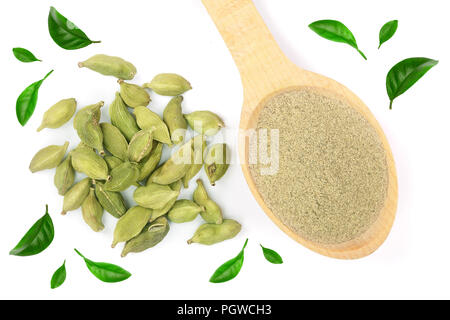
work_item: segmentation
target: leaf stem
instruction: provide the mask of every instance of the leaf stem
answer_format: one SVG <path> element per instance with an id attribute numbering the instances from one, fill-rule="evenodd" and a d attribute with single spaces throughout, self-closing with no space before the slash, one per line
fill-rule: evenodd
<path id="1" fill-rule="evenodd" d="M 75 252 L 84 259 L 86 258 L 76 249 L 74 249 Z"/>
<path id="2" fill-rule="evenodd" d="M 246 247 L 247 245 L 249 240 L 247 238 L 246 241 L 243 247 L 242 252 Z"/>
<path id="3" fill-rule="evenodd" d="M 54 71 L 55 70 L 51 70 L 43 79 L 44 80 L 48 78 Z"/>
<path id="4" fill-rule="evenodd" d="M 357 49 L 357 50 L 366 61 L 367 59 L 367 57 L 365 55 L 361 50 Z"/>
<path id="5" fill-rule="evenodd" d="M 392 110 L 393 100 L 390 100 L 389 110 Z"/>

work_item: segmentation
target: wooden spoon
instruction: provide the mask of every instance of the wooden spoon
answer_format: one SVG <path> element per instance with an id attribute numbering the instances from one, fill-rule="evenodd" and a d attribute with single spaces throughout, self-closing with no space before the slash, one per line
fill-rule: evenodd
<path id="1" fill-rule="evenodd" d="M 259 204 L 268 216 L 288 235 L 306 247 L 321 254 L 331 257 L 343 259 L 354 259 L 366 256 L 374 252 L 386 239 L 394 221 L 398 196 L 396 170 L 390 147 L 379 124 L 367 107 L 356 95 L 343 85 L 327 77 L 299 68 L 285 56 L 275 41 L 251 0 L 202 0 L 223 38 L 231 53 L 240 72 L 244 90 L 244 101 L 241 116 L 240 129 L 245 131 L 256 127 L 259 113 L 267 99 L 283 92 L 306 87 L 316 89 L 334 96 L 338 96 L 362 114 L 378 133 L 386 152 L 389 182 L 385 204 L 377 219 L 365 233 L 353 240 L 334 245 L 325 245 L 312 242 L 299 236 L 284 225 L 267 206 L 257 188 L 250 173 L 248 162 L 248 141 L 242 134 L 239 143 L 240 159 L 244 175 L 251 191 Z"/>

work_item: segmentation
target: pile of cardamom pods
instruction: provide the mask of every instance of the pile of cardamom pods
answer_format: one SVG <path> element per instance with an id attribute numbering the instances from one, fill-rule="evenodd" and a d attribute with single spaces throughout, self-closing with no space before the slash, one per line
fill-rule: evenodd
<path id="1" fill-rule="evenodd" d="M 212 186 L 225 175 L 229 166 L 229 150 L 226 144 L 215 144 L 207 148 L 207 137 L 216 135 L 224 125 L 220 117 L 210 111 L 198 111 L 187 115 L 182 112 L 182 94 L 191 89 L 190 83 L 178 74 L 158 74 L 152 81 L 141 86 L 124 81 L 133 79 L 137 72 L 134 65 L 118 57 L 96 55 L 78 65 L 85 67 L 102 74 L 118 78 L 120 89 L 109 108 L 111 123 L 100 123 L 103 102 L 85 107 L 78 111 L 72 123 L 82 143 L 67 154 L 69 142 L 61 146 L 49 146 L 39 151 L 33 158 L 29 167 L 32 172 L 56 168 L 54 183 L 60 195 L 64 196 L 62 215 L 81 208 L 83 220 L 97 233 L 105 228 L 102 222 L 104 210 L 118 219 L 114 232 L 113 247 L 125 241 L 122 257 L 131 252 L 140 252 L 153 247 L 162 241 L 169 232 L 169 222 L 182 223 L 193 221 L 200 214 L 206 223 L 200 226 L 188 243 L 211 245 L 234 237 L 240 232 L 241 226 L 237 221 L 224 219 L 220 207 L 209 196 L 201 180 L 197 181 L 198 186 L 193 195 L 193 200 L 178 200 L 182 186 L 186 188 L 203 166 Z M 39 131 L 45 128 L 56 129 L 68 122 L 75 114 L 77 107 L 76 99 L 66 99 L 57 103 L 45 112 Z M 147 88 L 159 95 L 174 97 L 165 108 L 162 118 L 147 107 L 151 100 Z M 137 206 L 128 209 L 121 193 L 132 186 L 137 187 L 133 196 Z M 169 160 L 160 165 L 164 144 L 168 147 L 180 146 L 172 154 Z M 186 142 L 185 135 L 189 125 L 198 135 Z M 74 185 L 76 172 L 87 177 Z"/>

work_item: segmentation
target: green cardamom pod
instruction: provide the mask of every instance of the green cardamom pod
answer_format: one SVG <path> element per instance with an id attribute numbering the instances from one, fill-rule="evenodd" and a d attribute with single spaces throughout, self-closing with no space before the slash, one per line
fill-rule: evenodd
<path id="1" fill-rule="evenodd" d="M 223 177 L 227 171 L 229 167 L 230 159 L 230 153 L 229 149 L 226 144 L 222 143 L 218 143 L 210 147 L 209 151 L 205 159 L 205 171 L 212 186 L 215 186 L 215 183 Z"/>
<path id="2" fill-rule="evenodd" d="M 37 152 L 30 162 L 29 168 L 32 173 L 35 173 L 43 170 L 56 168 L 62 161 L 66 153 L 67 149 L 69 145 L 69 142 L 67 142 L 62 146 L 52 145 L 44 148 Z"/>
<path id="3" fill-rule="evenodd" d="M 128 143 L 126 139 L 119 129 L 113 125 L 109 123 L 101 123 L 100 126 L 103 133 L 103 143 L 105 148 L 109 152 L 114 156 L 124 161 L 127 159 Z"/>
<path id="4" fill-rule="evenodd" d="M 111 171 L 124 163 L 124 161 L 114 156 L 105 156 L 103 158 L 107 164 L 110 171 Z"/>
<path id="5" fill-rule="evenodd" d="M 192 164 L 186 173 L 186 174 L 183 178 L 183 185 L 185 189 L 188 189 L 189 187 L 189 183 L 200 171 L 203 166 L 203 164 L 199 165 L 200 164 Z"/>
<path id="6" fill-rule="evenodd" d="M 198 179 L 197 182 L 197 187 L 193 194 L 193 200 L 199 205 L 203 205 L 203 203 L 209 199 L 210 199 L 208 194 L 201 179 Z"/>
<path id="7" fill-rule="evenodd" d="M 140 163 L 145 157 L 149 155 L 152 150 L 153 144 L 153 129 L 148 129 L 146 130 L 142 130 L 135 134 L 129 144 L 128 151 L 128 160 L 131 162 Z"/>
<path id="8" fill-rule="evenodd" d="M 95 104 L 89 105 L 81 109 L 76 115 L 74 119 L 74 128 L 77 129 L 90 118 L 94 118 L 97 122 L 99 122 L 101 117 L 101 109 L 104 105 L 104 101 L 101 101 Z"/>
<path id="9" fill-rule="evenodd" d="M 132 108 L 141 107 L 139 106 L 147 107 L 151 100 L 150 96 L 146 90 L 138 85 L 127 83 L 122 80 L 117 80 L 120 85 L 120 94 L 123 100 L 128 107 Z"/>
<path id="10" fill-rule="evenodd" d="M 78 131 L 79 130 L 83 129 L 87 122 L 99 123 L 101 116 L 101 109 L 104 105 L 104 101 L 100 101 L 99 103 L 87 106 L 78 111 L 74 118 L 73 125 L 74 129 Z"/>
<path id="11" fill-rule="evenodd" d="M 163 113 L 163 119 L 167 126 L 168 126 L 171 137 L 172 143 L 179 144 L 183 142 L 187 128 L 187 124 L 182 112 L 181 104 L 183 100 L 183 96 L 177 96 L 172 99 L 168 104 L 165 109 Z"/>
<path id="12" fill-rule="evenodd" d="M 132 239 L 127 241 L 121 254 L 122 257 L 124 257 L 131 252 L 136 253 L 144 251 L 153 247 L 160 243 L 164 239 L 168 233 L 170 229 L 169 223 L 165 217 L 160 217 L 155 221 L 145 226 L 141 233 Z"/>
<path id="13" fill-rule="evenodd" d="M 75 172 L 72 166 L 71 161 L 71 155 L 70 152 L 65 160 L 59 164 L 56 170 L 54 178 L 54 183 L 60 195 L 65 195 L 66 193 L 74 183 L 75 176 Z"/>
<path id="14" fill-rule="evenodd" d="M 177 96 L 182 94 L 187 91 L 192 89 L 191 84 L 185 79 L 181 76 L 176 74 L 170 73 L 159 74 L 154 77 L 152 81 L 143 85 L 144 87 L 149 88 L 155 92 L 160 95 L 167 96 Z"/>
<path id="15" fill-rule="evenodd" d="M 104 209 L 114 217 L 119 218 L 125 214 L 127 210 L 124 199 L 121 193 L 115 192 L 106 191 L 103 184 L 99 182 L 95 181 L 95 193 L 98 200 Z"/>
<path id="16" fill-rule="evenodd" d="M 94 55 L 94 56 L 83 62 L 78 63 L 78 66 L 81 68 L 85 67 L 106 76 L 113 76 L 119 79 L 128 80 L 132 80 L 137 72 L 135 66 L 121 58 L 117 57 L 110 56 L 102 54 Z"/>
<path id="17" fill-rule="evenodd" d="M 204 160 L 204 155 L 206 148 L 206 138 L 202 135 L 198 135 L 192 139 L 192 144 L 194 152 L 194 158 L 193 162 L 190 166 L 183 178 L 183 184 L 186 189 L 189 187 L 189 183 L 200 171 L 203 166 Z"/>
<path id="18" fill-rule="evenodd" d="M 184 116 L 187 121 L 189 125 L 195 132 L 209 136 L 214 136 L 219 132 L 221 128 L 225 127 L 224 123 L 220 117 L 213 113 L 208 111 L 197 111 L 192 113 L 191 113 Z"/>
<path id="19" fill-rule="evenodd" d="M 217 224 L 221 224 L 223 220 L 223 217 L 222 212 L 220 208 L 217 204 L 217 203 L 210 199 L 207 199 L 203 204 L 205 211 L 201 212 L 201 215 L 204 221 L 208 223 Z"/>
<path id="20" fill-rule="evenodd" d="M 199 213 L 206 209 L 198 205 L 194 202 L 190 200 L 177 200 L 171 210 L 168 213 L 168 217 L 170 221 L 177 223 L 181 223 L 190 222 L 196 219 Z"/>
<path id="21" fill-rule="evenodd" d="M 109 171 L 108 166 L 104 159 L 95 153 L 95 151 L 89 147 L 82 146 L 78 147 L 72 151 L 72 165 L 76 171 L 86 174 L 90 178 L 98 180 L 108 180 L 110 177 L 108 173 Z"/>
<path id="22" fill-rule="evenodd" d="M 133 238 L 139 234 L 143 229 L 149 221 L 152 213 L 152 210 L 144 208 L 139 206 L 134 207 L 129 209 L 118 221 L 115 228 L 114 233 L 114 239 L 112 245 L 113 249 L 119 242 L 125 242 Z"/>
<path id="23" fill-rule="evenodd" d="M 83 219 L 94 232 L 99 232 L 103 230 L 104 226 L 102 220 L 104 211 L 102 207 L 96 198 L 94 188 L 90 188 L 90 192 L 84 201 L 81 207 Z"/>
<path id="24" fill-rule="evenodd" d="M 110 173 L 111 179 L 112 177 L 112 173 L 111 171 L 123 164 L 124 164 L 124 161 L 116 157 L 112 156 L 106 156 L 102 159 L 104 159 L 108 166 Z M 137 182 L 140 180 L 137 180 L 131 184 L 137 187 L 142 186 Z M 140 173 L 140 165 L 138 164 L 133 163 L 133 165 L 136 165 L 138 170 L 139 170 Z"/>
<path id="25" fill-rule="evenodd" d="M 191 165 L 193 161 L 194 154 L 192 146 L 192 142 L 191 141 L 185 144 L 172 155 L 171 158 L 155 171 L 150 178 L 151 182 L 163 185 L 167 185 L 177 181 L 181 179 L 185 176 Z"/>
<path id="26" fill-rule="evenodd" d="M 160 209 L 164 207 L 168 203 L 174 199 L 178 197 L 179 193 L 172 190 L 169 186 L 165 186 L 156 184 L 149 184 L 146 186 L 140 187 L 135 190 L 133 197 L 136 203 L 143 207 L 151 209 Z"/>
<path id="27" fill-rule="evenodd" d="M 152 216 L 150 220 L 150 222 L 154 221 L 160 217 L 163 216 L 169 212 L 174 205 L 177 200 L 177 199 L 180 194 L 182 185 L 181 180 L 178 181 L 173 183 L 168 186 L 174 191 L 177 192 L 177 196 L 175 197 L 170 201 L 163 207 L 160 209 L 153 209 Z"/>
<path id="28" fill-rule="evenodd" d="M 128 141 L 130 141 L 134 135 L 139 131 L 136 121 L 132 114 L 129 112 L 127 107 L 120 96 L 120 95 L 117 91 L 115 99 L 112 103 L 109 108 L 109 112 L 111 120 L 111 123 L 119 129 Z"/>
<path id="29" fill-rule="evenodd" d="M 199 179 L 197 182 L 198 186 L 193 195 L 193 199 L 199 206 L 203 206 L 205 209 L 201 214 L 202 218 L 208 223 L 213 224 L 221 224 L 223 221 L 223 217 L 222 212 L 219 206 L 211 199 L 210 199 L 204 186 L 202 181 Z"/>
<path id="30" fill-rule="evenodd" d="M 80 110 L 76 115 L 74 119 L 74 127 L 76 130 L 78 135 L 82 142 L 91 147 L 98 150 L 101 155 L 105 154 L 104 153 L 103 146 L 103 133 L 101 128 L 99 124 L 101 113 L 101 109 L 104 105 L 103 101 L 96 104 L 88 106 Z"/>
<path id="31" fill-rule="evenodd" d="M 197 243 L 207 245 L 211 245 L 227 240 L 234 238 L 241 230 L 241 226 L 237 221 L 226 219 L 228 220 L 224 220 L 222 224 L 205 224 L 200 226 L 197 230 L 192 238 L 188 240 L 188 244 Z"/>
<path id="32" fill-rule="evenodd" d="M 76 100 L 72 98 L 73 99 L 68 99 L 62 100 L 57 103 L 47 110 L 44 114 L 42 122 L 40 126 L 37 130 L 39 132 L 45 128 L 55 129 L 61 127 L 71 119 L 75 113 L 77 104 Z"/>
<path id="33" fill-rule="evenodd" d="M 138 126 L 142 129 L 153 129 L 153 138 L 158 141 L 169 145 L 171 147 L 172 143 L 168 127 L 160 117 L 155 113 L 146 107 L 139 106 L 134 109 L 134 113 Z"/>
<path id="34" fill-rule="evenodd" d="M 83 203 L 87 196 L 88 196 L 91 184 L 91 181 L 88 177 L 75 184 L 64 196 L 62 215 L 65 215 L 67 212 L 76 210 L 81 207 Z"/>
<path id="35" fill-rule="evenodd" d="M 128 162 L 124 162 L 124 163 L 120 165 L 111 171 L 110 176 L 111 174 L 111 179 L 106 182 L 104 186 L 105 190 L 109 191 L 118 192 L 124 191 L 136 182 L 139 176 L 139 170 L 137 164 L 132 163 Z"/>
<path id="36" fill-rule="evenodd" d="M 163 144 L 156 141 L 153 141 L 153 145 L 151 153 L 140 162 L 139 165 L 140 175 L 137 181 L 142 181 L 148 178 L 151 173 L 155 170 L 158 165 L 160 161 L 162 156 Z"/>

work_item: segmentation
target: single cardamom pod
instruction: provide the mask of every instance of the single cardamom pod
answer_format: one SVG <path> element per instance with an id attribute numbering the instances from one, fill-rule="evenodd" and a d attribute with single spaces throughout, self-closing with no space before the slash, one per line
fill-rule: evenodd
<path id="1" fill-rule="evenodd" d="M 147 107 L 151 100 L 150 96 L 146 90 L 138 85 L 127 83 L 122 80 L 117 80 L 120 85 L 120 94 L 123 100 L 128 107 L 132 108 L 141 107 L 139 106 Z"/>
<path id="2" fill-rule="evenodd" d="M 168 216 L 169 220 L 176 223 L 181 223 L 190 222 L 196 219 L 199 213 L 206 209 L 198 205 L 194 202 L 190 200 L 177 200 L 171 210 L 169 211 Z"/>
<path id="3" fill-rule="evenodd" d="M 90 121 L 99 123 L 98 122 L 100 121 L 101 113 L 101 108 L 103 107 L 104 103 L 105 102 L 101 101 L 99 103 L 87 106 L 78 111 L 74 118 L 73 125 L 74 129 L 78 131 L 82 129 L 86 124 L 86 123 Z"/>
<path id="4" fill-rule="evenodd" d="M 200 214 L 205 222 L 215 224 L 221 224 L 223 221 L 223 217 L 222 212 L 220 208 L 217 204 L 217 203 L 210 199 L 209 199 L 204 202 L 204 206 L 205 210 Z"/>
<path id="5" fill-rule="evenodd" d="M 65 195 L 66 193 L 74 183 L 75 173 L 71 163 L 71 155 L 70 152 L 65 160 L 59 164 L 56 170 L 54 178 L 54 183 L 60 195 Z"/>
<path id="6" fill-rule="evenodd" d="M 135 237 L 141 232 L 148 222 L 152 214 L 152 210 L 144 208 L 139 206 L 134 207 L 129 209 L 118 221 L 115 228 L 114 233 L 114 239 L 112 245 L 113 249 L 119 242 L 125 242 Z"/>
<path id="7" fill-rule="evenodd" d="M 153 129 L 153 138 L 158 141 L 169 145 L 171 147 L 172 143 L 168 127 L 160 117 L 155 113 L 146 107 L 139 106 L 134 109 L 134 113 L 138 126 L 142 129 Z"/>
<path id="8" fill-rule="evenodd" d="M 190 167 L 193 161 L 194 153 L 192 147 L 192 141 L 185 144 L 172 155 L 170 159 L 154 172 L 150 178 L 151 182 L 163 185 L 167 185 L 177 181 L 183 178 Z"/>
<path id="9" fill-rule="evenodd" d="M 187 91 L 192 89 L 191 84 L 185 79 L 181 76 L 176 74 L 170 73 L 159 74 L 154 77 L 152 81 L 143 85 L 144 87 L 149 88 L 155 92 L 160 95 L 167 96 L 177 96 L 182 94 Z"/>
<path id="10" fill-rule="evenodd" d="M 186 173 L 186 174 L 183 178 L 183 185 L 185 189 L 188 189 L 189 187 L 189 183 L 200 171 L 203 166 L 203 164 L 199 165 L 200 164 L 192 164 Z"/>
<path id="11" fill-rule="evenodd" d="M 142 181 L 148 178 L 151 173 L 155 170 L 160 161 L 162 156 L 163 144 L 156 141 L 153 141 L 153 145 L 151 153 L 140 162 L 139 165 L 140 175 L 137 181 Z"/>
<path id="12" fill-rule="evenodd" d="M 189 183 L 200 171 L 203 166 L 204 160 L 204 155 L 206 148 L 206 140 L 203 135 L 198 135 L 192 139 L 192 144 L 194 152 L 194 158 L 193 162 L 190 166 L 183 178 L 183 184 L 186 189 L 189 187 Z"/>
<path id="13" fill-rule="evenodd" d="M 83 219 L 94 232 L 99 232 L 103 230 L 104 226 L 102 220 L 104 211 L 102 207 L 96 198 L 94 188 L 91 187 L 88 195 L 84 201 L 81 207 Z"/>
<path id="14" fill-rule="evenodd" d="M 112 175 L 111 171 L 123 164 L 125 162 L 120 159 L 116 157 L 112 156 L 106 156 L 102 159 L 104 159 L 108 166 L 111 178 L 112 180 Z M 138 183 L 138 180 L 136 180 L 132 185 L 138 187 L 142 185 Z M 134 163 L 132 164 L 137 165 L 137 169 L 139 170 L 139 165 Z"/>
<path id="15" fill-rule="evenodd" d="M 107 164 L 110 171 L 111 171 L 124 163 L 124 161 L 114 156 L 105 156 L 103 158 Z"/>
<path id="16" fill-rule="evenodd" d="M 182 109 L 181 104 L 183 100 L 183 96 L 177 96 L 172 99 L 168 104 L 165 109 L 163 113 L 163 119 L 167 126 L 168 126 L 171 137 L 172 143 L 179 144 L 183 142 L 187 128 L 187 124 L 185 119 L 182 113 Z"/>
<path id="17" fill-rule="evenodd" d="M 107 151 L 108 151 L 114 156 L 124 161 L 127 159 L 128 142 L 124 136 L 118 128 L 113 125 L 109 123 L 101 123 L 100 126 L 103 133 L 103 143 Z"/>
<path id="18" fill-rule="evenodd" d="M 199 227 L 192 238 L 188 240 L 188 244 L 197 243 L 207 245 L 211 245 L 227 240 L 234 238 L 241 230 L 241 225 L 237 222 L 233 220 L 228 219 L 224 220 L 222 224 L 204 224 Z"/>
<path id="19" fill-rule="evenodd" d="M 66 153 L 67 149 L 69 145 L 69 142 L 65 142 L 63 146 L 52 145 L 44 148 L 37 152 L 30 162 L 29 168 L 32 173 L 35 173 L 43 170 L 56 168 L 62 161 Z"/>
<path id="20" fill-rule="evenodd" d="M 202 218 L 208 223 L 213 224 L 221 224 L 223 221 L 223 217 L 222 212 L 219 206 L 211 199 L 210 199 L 204 186 L 202 181 L 199 179 L 197 182 L 198 186 L 193 195 L 193 199 L 199 206 L 203 206 L 205 209 L 201 214 Z"/>
<path id="21" fill-rule="evenodd" d="M 105 154 L 104 153 L 103 146 L 103 133 L 101 128 L 99 124 L 101 113 L 101 109 L 104 105 L 103 101 L 96 104 L 88 106 L 80 110 L 76 115 L 74 119 L 74 126 L 81 141 L 87 145 L 98 150 L 101 155 Z"/>
<path id="22" fill-rule="evenodd" d="M 78 147 L 72 151 L 72 165 L 76 171 L 86 174 L 90 178 L 98 180 L 108 180 L 110 177 L 108 173 L 109 171 L 108 166 L 103 158 L 96 154 L 95 151 L 88 147 L 82 146 L 83 147 Z"/>
<path id="23" fill-rule="evenodd" d="M 118 192 L 124 191 L 136 182 L 139 176 L 139 170 L 137 164 L 132 163 L 128 162 L 124 162 L 124 163 L 120 165 L 111 171 L 111 179 L 106 182 L 104 186 L 105 190 L 109 191 Z"/>
<path id="24" fill-rule="evenodd" d="M 213 113 L 208 111 L 197 111 L 192 113 L 184 115 L 190 127 L 196 132 L 203 135 L 210 136 L 214 136 L 219 132 L 221 128 L 225 127 L 224 123 L 220 117 Z"/>
<path id="25" fill-rule="evenodd" d="M 147 156 L 149 155 L 152 150 L 153 144 L 153 129 L 148 129 L 146 130 L 142 130 L 135 134 L 129 144 L 128 151 L 128 160 L 131 162 L 139 163 Z"/>
<path id="26" fill-rule="evenodd" d="M 68 99 L 62 100 L 57 103 L 47 110 L 44 114 L 42 122 L 40 126 L 37 130 L 39 132 L 45 128 L 55 129 L 61 127 L 71 119 L 75 113 L 77 104 L 76 100 L 72 98 L 73 99 Z"/>
<path id="27" fill-rule="evenodd" d="M 169 186 L 165 186 L 156 184 L 149 184 L 144 187 L 140 187 L 135 190 L 133 197 L 136 203 L 141 206 L 146 208 L 153 209 L 160 209 L 164 207 L 168 203 L 174 199 L 178 197 L 179 193 L 172 190 Z"/>
<path id="28" fill-rule="evenodd" d="M 121 58 L 117 57 L 110 56 L 102 54 L 94 55 L 94 56 L 83 62 L 78 63 L 78 66 L 81 68 L 85 67 L 106 76 L 113 76 L 119 79 L 128 80 L 132 80 L 137 72 L 135 66 Z"/>
<path id="29" fill-rule="evenodd" d="M 115 192 L 106 191 L 103 184 L 95 180 L 95 193 L 98 200 L 104 209 L 114 217 L 119 218 L 125 214 L 127 210 L 124 199 L 121 193 Z"/>
<path id="30" fill-rule="evenodd" d="M 91 184 L 91 181 L 88 177 L 75 184 L 64 196 L 62 215 L 65 215 L 67 212 L 76 210 L 81 207 L 83 203 L 87 196 L 88 196 Z"/>
<path id="31" fill-rule="evenodd" d="M 223 177 L 227 171 L 229 167 L 230 158 L 230 151 L 226 144 L 222 143 L 214 145 L 210 147 L 209 151 L 205 159 L 205 171 L 212 186 L 215 186 L 215 183 Z"/>
<path id="32" fill-rule="evenodd" d="M 123 101 L 119 93 L 117 91 L 115 99 L 112 103 L 109 108 L 109 112 L 111 120 L 111 123 L 119 129 L 129 142 L 135 134 L 139 131 L 136 121 L 132 114 L 129 112 L 127 107 Z"/>
<path id="33" fill-rule="evenodd" d="M 168 186 L 174 191 L 177 192 L 177 196 L 175 197 L 165 205 L 165 206 L 160 209 L 153 209 L 152 216 L 150 220 L 150 222 L 154 221 L 160 217 L 163 216 L 169 212 L 174 205 L 178 198 L 180 194 L 182 185 L 181 180 L 178 181 L 173 183 Z"/>
<path id="34" fill-rule="evenodd" d="M 168 233 L 170 229 L 169 223 L 165 217 L 160 217 L 155 221 L 145 226 L 141 233 L 126 243 L 122 252 L 120 256 L 124 257 L 131 252 L 136 253 L 144 251 L 153 247 L 160 243 L 164 239 Z"/>

